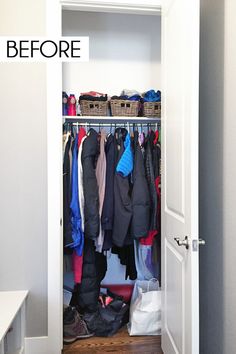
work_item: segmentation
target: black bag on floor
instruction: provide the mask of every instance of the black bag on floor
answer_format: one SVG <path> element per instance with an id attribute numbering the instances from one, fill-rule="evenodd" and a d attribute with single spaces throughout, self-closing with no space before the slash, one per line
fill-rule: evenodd
<path id="1" fill-rule="evenodd" d="M 124 324 L 128 323 L 129 319 L 129 306 L 125 303 L 124 303 L 122 299 L 118 297 L 108 304 L 109 305 L 103 306 L 100 302 L 96 313 L 88 313 L 84 314 L 84 319 L 90 331 L 94 332 L 96 336 L 106 337 L 114 335 Z"/>

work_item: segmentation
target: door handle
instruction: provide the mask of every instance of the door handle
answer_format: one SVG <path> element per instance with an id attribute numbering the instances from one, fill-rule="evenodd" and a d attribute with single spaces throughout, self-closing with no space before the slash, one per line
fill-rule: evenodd
<path id="1" fill-rule="evenodd" d="M 199 239 L 198 242 L 199 245 L 205 245 L 206 243 L 206 241 L 202 239 Z"/>
<path id="2" fill-rule="evenodd" d="M 185 246 L 187 250 L 188 248 L 189 250 L 190 245 L 190 241 L 188 237 L 189 236 L 185 236 L 185 237 L 182 241 L 179 237 L 175 237 L 174 239 L 178 245 L 179 246 Z M 199 245 L 203 245 L 203 247 L 206 243 L 206 241 L 202 239 L 198 239 L 200 240 L 194 240 L 192 241 L 193 245 L 193 251 L 198 251 L 198 247 Z"/>
<path id="3" fill-rule="evenodd" d="M 189 240 L 188 236 L 185 236 L 185 237 L 182 241 L 179 237 L 175 237 L 174 239 L 178 245 L 179 246 L 185 246 L 187 250 L 188 248 L 189 250 Z"/>
<path id="4" fill-rule="evenodd" d="M 202 239 L 197 239 L 199 240 L 193 240 L 192 243 L 192 248 L 194 252 L 197 252 L 199 249 L 199 245 L 205 245 L 206 243 L 206 241 Z"/>

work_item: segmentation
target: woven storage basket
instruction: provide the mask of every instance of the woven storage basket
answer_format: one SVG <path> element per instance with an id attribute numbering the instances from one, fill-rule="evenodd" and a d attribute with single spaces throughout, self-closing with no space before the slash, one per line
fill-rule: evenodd
<path id="1" fill-rule="evenodd" d="M 140 101 L 121 100 L 117 99 L 111 99 L 110 103 L 111 105 L 111 110 L 112 116 L 131 116 L 133 117 L 138 116 L 139 110 Z"/>
<path id="2" fill-rule="evenodd" d="M 143 113 L 145 117 L 156 117 L 160 118 L 161 116 L 161 102 L 144 102 L 143 107 Z"/>
<path id="3" fill-rule="evenodd" d="M 107 116 L 108 105 L 108 101 L 97 101 L 81 100 L 80 105 L 81 110 L 81 114 L 84 116 Z"/>

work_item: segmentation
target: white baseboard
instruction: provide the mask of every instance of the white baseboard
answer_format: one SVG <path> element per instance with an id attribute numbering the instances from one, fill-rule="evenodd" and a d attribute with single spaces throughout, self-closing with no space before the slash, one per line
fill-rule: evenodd
<path id="1" fill-rule="evenodd" d="M 50 343 L 49 338 L 49 337 L 44 336 L 46 337 L 26 337 L 25 340 L 25 350 L 24 354 L 61 354 L 62 350 L 62 344 L 58 341 L 54 341 Z M 54 348 L 59 348 L 57 349 Z"/>
<path id="2" fill-rule="evenodd" d="M 28 337 L 26 338 L 25 339 L 25 354 L 51 354 L 49 350 L 49 344 L 48 337 Z"/>

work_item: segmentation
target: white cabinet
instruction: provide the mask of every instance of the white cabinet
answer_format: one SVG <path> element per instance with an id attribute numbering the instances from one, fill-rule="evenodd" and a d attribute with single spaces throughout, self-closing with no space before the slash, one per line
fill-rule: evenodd
<path id="1" fill-rule="evenodd" d="M 24 343 L 25 339 L 25 301 L 29 291 L 4 291 L 0 293 L 0 354 L 25 354 L 25 347 Z"/>

